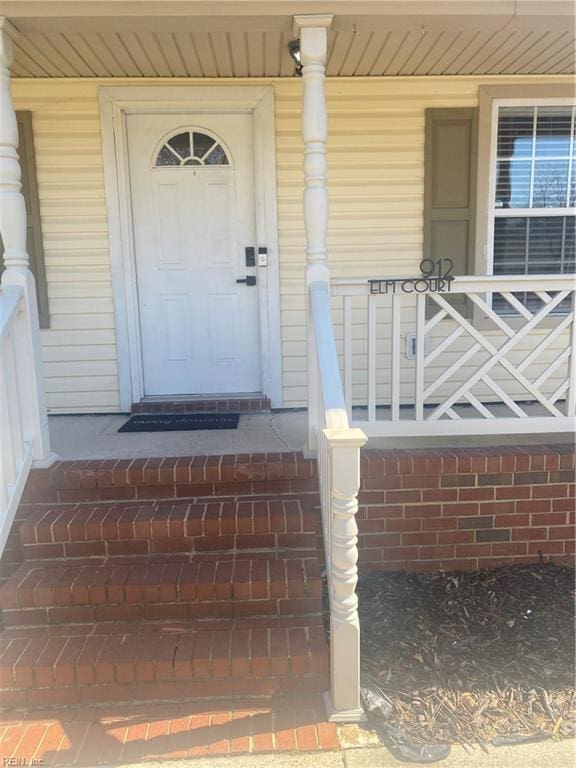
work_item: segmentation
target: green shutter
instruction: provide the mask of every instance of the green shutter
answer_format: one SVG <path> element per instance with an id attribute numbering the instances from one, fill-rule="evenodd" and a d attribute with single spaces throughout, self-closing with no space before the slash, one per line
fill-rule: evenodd
<path id="1" fill-rule="evenodd" d="M 434 259 L 449 258 L 454 262 L 454 275 L 474 274 L 474 251 L 477 124 L 477 110 L 470 108 L 455 108 L 445 109 L 426 109 L 425 173 L 424 230 L 424 258 Z"/>
<path id="2" fill-rule="evenodd" d="M 22 193 L 25 200 L 27 215 L 27 250 L 30 260 L 30 268 L 35 277 L 40 327 L 49 328 L 49 315 L 46 277 L 44 259 L 36 170 L 31 111 L 16 111 L 19 135 L 19 155 L 22 174 Z M 0 272 L 4 270 L 3 255 L 3 245 L 0 237 Z"/>
<path id="3" fill-rule="evenodd" d="M 424 247 L 422 257 L 436 261 L 449 258 L 453 263 L 453 274 L 458 275 L 474 274 L 475 210 L 477 151 L 477 108 L 432 108 L 426 110 L 425 137 Z M 472 303 L 465 297 L 456 295 L 449 298 L 449 303 L 464 316 L 470 318 L 472 314 Z M 438 308 L 430 299 L 427 303 L 427 317 L 435 314 Z"/>

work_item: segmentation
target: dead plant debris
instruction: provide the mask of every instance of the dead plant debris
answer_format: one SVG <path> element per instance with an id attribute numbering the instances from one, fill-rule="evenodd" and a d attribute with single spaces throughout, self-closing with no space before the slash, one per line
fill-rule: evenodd
<path id="1" fill-rule="evenodd" d="M 378 683 L 393 704 L 390 724 L 397 726 L 416 744 L 460 743 L 466 744 L 505 743 L 537 738 L 565 738 L 576 734 L 574 611 L 574 570 L 551 564 L 512 565 L 491 570 L 437 573 L 374 572 L 361 575 L 358 583 L 359 608 L 362 633 L 362 668 Z"/>

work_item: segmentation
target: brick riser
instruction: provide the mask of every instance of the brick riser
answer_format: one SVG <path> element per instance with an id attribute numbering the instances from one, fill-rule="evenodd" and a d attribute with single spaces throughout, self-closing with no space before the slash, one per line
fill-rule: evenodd
<path id="1" fill-rule="evenodd" d="M 238 696 L 264 697 L 320 692 L 327 687 L 327 658 L 324 634 L 321 626 L 283 628 L 279 627 L 260 627 L 251 619 L 249 628 L 199 628 L 188 625 L 101 625 L 78 626 L 71 636 L 64 627 L 59 634 L 45 630 L 5 630 L 2 634 L 3 653 L 0 668 L 1 695 L 3 707 L 27 708 L 83 705 L 118 702 L 180 701 Z"/>
<path id="2" fill-rule="evenodd" d="M 299 550 L 309 550 L 313 556 L 318 529 L 318 518 L 310 503 L 296 499 L 279 501 L 212 501 L 200 503 L 177 502 L 83 505 L 39 505 L 27 508 L 25 521 L 19 527 L 25 560 L 50 558 L 107 557 L 122 555 L 159 555 L 171 553 L 190 554 L 206 551 L 245 551 L 263 549 L 286 552 L 286 556 Z"/>
<path id="3" fill-rule="evenodd" d="M 152 414 L 165 413 L 169 414 L 184 413 L 261 413 L 270 411 L 271 405 L 269 398 L 238 398 L 178 400 L 145 401 L 133 404 L 131 408 L 132 414 Z"/>
<path id="4" fill-rule="evenodd" d="M 318 490 L 314 461 L 304 459 L 301 454 L 256 454 L 252 456 L 218 456 L 179 458 L 58 462 L 49 469 L 32 471 L 22 499 L 23 504 L 66 503 L 101 501 L 213 498 L 217 497 L 251 497 L 317 494 Z"/>
<path id="5" fill-rule="evenodd" d="M 183 562 L 138 560 L 125 563 L 125 558 L 114 558 L 101 562 L 96 559 L 75 565 L 66 560 L 60 565 L 22 566 L 0 591 L 4 622 L 8 626 L 120 620 L 181 620 L 205 617 L 264 615 L 277 616 L 320 614 L 322 586 L 317 559 L 271 559 L 265 556 L 239 559 L 229 555 L 217 560 Z"/>

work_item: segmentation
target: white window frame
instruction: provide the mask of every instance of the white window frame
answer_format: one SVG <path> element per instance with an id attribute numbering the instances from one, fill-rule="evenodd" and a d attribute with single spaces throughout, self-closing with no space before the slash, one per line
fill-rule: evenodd
<path id="1" fill-rule="evenodd" d="M 576 106 L 576 100 L 572 98 L 556 98 L 496 98 L 492 100 L 492 107 L 490 127 L 490 147 L 486 239 L 485 262 L 486 274 L 493 275 L 494 265 L 494 231 L 496 218 L 512 217 L 517 218 L 576 215 L 576 207 L 556 208 L 510 208 L 503 212 L 496 213 L 495 200 L 497 173 L 497 154 L 498 116 L 500 107 L 514 107 L 567 106 L 572 107 Z M 568 190 L 570 187 L 570 175 L 568 181 Z M 571 150 L 573 140 L 571 136 Z"/>

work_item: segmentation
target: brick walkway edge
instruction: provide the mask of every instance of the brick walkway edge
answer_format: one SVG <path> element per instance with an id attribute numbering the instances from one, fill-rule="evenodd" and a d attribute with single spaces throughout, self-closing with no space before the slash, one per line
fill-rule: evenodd
<path id="1" fill-rule="evenodd" d="M 339 748 L 336 725 L 326 722 L 323 704 L 320 698 L 307 697 L 301 700 L 266 702 L 235 701 L 231 708 L 221 704 L 200 703 L 167 705 L 116 706 L 54 712 L 35 712 L 3 715 L 0 720 L 0 756 L 6 765 L 30 766 L 35 764 L 45 766 L 66 766 L 111 765 L 143 761 L 264 753 L 325 751 Z"/>

